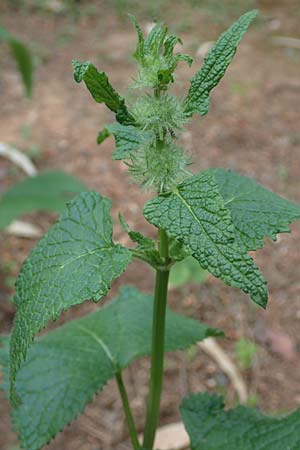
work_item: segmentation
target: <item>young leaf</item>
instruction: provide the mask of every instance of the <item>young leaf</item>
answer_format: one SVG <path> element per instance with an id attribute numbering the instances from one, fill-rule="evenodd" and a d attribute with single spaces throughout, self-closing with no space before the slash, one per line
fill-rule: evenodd
<path id="1" fill-rule="evenodd" d="M 99 145 L 103 143 L 111 134 L 108 129 L 109 128 L 105 127 L 98 133 L 97 140 L 97 144 Z"/>
<path id="2" fill-rule="evenodd" d="M 273 417 L 267 416 L 254 409 L 242 406 L 229 410 L 225 411 L 222 397 L 205 393 L 203 394 L 193 394 L 183 400 L 180 409 L 184 424 L 191 440 L 191 450 L 287 450 L 297 450 L 300 446 L 300 436 L 299 432 L 300 422 L 300 412 L 298 410 L 287 416 L 281 417 Z"/>
<path id="3" fill-rule="evenodd" d="M 295 220 L 300 218 L 300 207 L 268 190 L 260 184 L 249 178 L 238 174 L 229 170 L 219 168 L 208 170 L 213 175 L 218 187 L 219 191 L 224 200 L 224 204 L 230 211 L 236 231 L 236 239 L 239 245 L 244 247 L 247 250 L 254 250 L 263 247 L 263 241 L 264 237 L 269 237 L 276 241 L 276 234 L 283 232 L 290 232 L 288 225 Z"/>
<path id="4" fill-rule="evenodd" d="M 189 117 L 196 112 L 202 115 L 207 114 L 209 107 L 209 96 L 210 92 L 219 82 L 224 75 L 227 68 L 231 62 L 236 52 L 237 47 L 247 29 L 252 21 L 257 15 L 257 11 L 253 10 L 248 12 L 242 16 L 225 32 L 221 35 L 212 49 L 204 60 L 204 64 L 200 70 L 194 76 L 191 80 L 191 84 L 188 95 L 186 99 L 186 111 Z"/>
<path id="5" fill-rule="evenodd" d="M 133 251 L 133 255 L 141 259 L 146 261 L 150 264 L 155 268 L 162 264 L 161 258 L 159 252 L 156 248 L 155 241 L 152 239 L 145 236 L 141 233 L 137 231 L 132 231 L 127 223 L 121 213 L 119 213 L 119 220 L 121 225 L 124 230 L 129 236 L 132 241 L 137 244 L 135 249 Z"/>
<path id="6" fill-rule="evenodd" d="M 12 414 L 15 427 L 18 431 L 21 444 L 28 450 L 38 450 L 77 416 L 92 399 L 94 394 L 102 389 L 107 382 L 119 371 L 128 366 L 130 362 L 141 356 L 150 354 L 153 306 L 153 298 L 131 287 L 123 287 L 116 299 L 96 312 L 62 326 L 42 337 L 28 350 L 28 355 L 17 376 L 16 388 L 21 404 L 14 408 Z M 176 314 L 168 310 L 166 318 L 166 330 L 165 351 L 172 351 L 186 348 L 198 341 L 212 335 L 221 335 L 218 331 L 209 328 L 203 324 Z"/>
<path id="7" fill-rule="evenodd" d="M 157 58 L 158 58 L 164 43 L 167 33 L 167 27 L 157 23 L 151 30 L 146 39 L 144 45 L 144 51 L 147 56 L 149 55 L 153 60 Z"/>
<path id="8" fill-rule="evenodd" d="M 153 133 L 148 131 L 144 131 L 135 127 L 130 125 L 126 126 L 117 123 L 106 126 L 110 133 L 114 135 L 116 144 L 116 149 L 113 153 L 113 160 L 118 160 L 131 158 L 129 154 L 137 150 L 143 145 L 145 145 L 153 140 Z"/>
<path id="9" fill-rule="evenodd" d="M 174 49 L 176 44 L 178 43 L 182 44 L 182 42 L 180 38 L 178 36 L 174 35 L 171 35 L 167 37 L 164 43 L 164 56 L 167 58 L 172 58 Z"/>
<path id="10" fill-rule="evenodd" d="M 147 202 L 144 208 L 144 215 L 151 224 L 164 229 L 172 236 L 184 244 L 202 267 L 221 279 L 228 285 L 237 287 L 250 295 L 251 299 L 265 308 L 267 301 L 267 293 L 265 280 L 249 255 L 239 248 L 234 239 L 234 228 L 229 210 L 225 206 L 212 175 L 207 171 L 187 179 L 173 191 L 159 196 Z"/>
<path id="11" fill-rule="evenodd" d="M 56 320 L 63 311 L 88 299 L 99 301 L 108 291 L 112 281 L 120 275 L 131 261 L 131 254 L 129 250 L 119 245 L 114 244 L 112 237 L 112 224 L 109 212 L 112 203 L 95 192 L 83 192 L 69 204 L 59 220 L 49 231 L 33 250 L 25 262 L 16 284 L 16 292 L 15 301 L 17 312 L 10 344 L 11 360 L 10 372 L 12 388 L 17 371 L 36 333 L 42 329 L 50 319 Z"/>
<path id="12" fill-rule="evenodd" d="M 131 229 L 125 220 L 125 219 L 121 213 L 119 213 L 119 220 L 122 227 L 125 232 L 127 232 L 130 238 L 133 242 L 137 243 L 139 248 L 151 250 L 155 250 L 155 241 L 152 239 L 145 236 L 141 233 L 137 231 L 132 231 Z"/>
<path id="13" fill-rule="evenodd" d="M 33 81 L 33 74 L 34 70 L 32 58 L 31 53 L 27 47 L 23 43 L 16 39 L 4 28 L 0 26 L 0 40 L 6 41 L 15 60 L 24 85 L 27 97 L 30 97 L 32 93 Z"/>
<path id="14" fill-rule="evenodd" d="M 135 27 L 138 35 L 138 42 L 136 50 L 134 54 L 135 59 L 141 64 L 143 64 L 145 56 L 144 45 L 144 36 L 135 16 L 131 14 L 129 14 L 129 16 Z"/>
<path id="15" fill-rule="evenodd" d="M 61 171 L 46 171 L 37 175 L 26 178 L 13 186 L 4 193 L 0 199 L 0 230 L 9 225 L 12 221 L 23 214 L 30 213 L 38 210 L 58 212 L 62 212 L 65 208 L 66 204 L 75 194 L 86 190 L 85 185 L 74 177 Z"/>
<path id="16" fill-rule="evenodd" d="M 79 83 L 83 80 L 95 101 L 99 103 L 105 103 L 110 110 L 116 113 L 117 120 L 121 123 L 132 123 L 133 120 L 129 113 L 125 104 L 125 100 L 115 91 L 111 85 L 105 72 L 99 72 L 93 64 L 89 62 L 80 63 L 79 61 L 73 61 L 74 75 L 75 81 Z"/>

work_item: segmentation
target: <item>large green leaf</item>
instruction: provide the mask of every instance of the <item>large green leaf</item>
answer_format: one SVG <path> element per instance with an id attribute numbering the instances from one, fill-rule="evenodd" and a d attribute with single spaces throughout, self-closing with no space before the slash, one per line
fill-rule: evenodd
<path id="1" fill-rule="evenodd" d="M 219 277 L 228 285 L 237 287 L 249 294 L 252 300 L 265 308 L 267 300 L 266 284 L 260 272 L 249 255 L 235 243 L 234 228 L 229 210 L 225 206 L 212 175 L 207 171 L 192 177 L 180 184 L 177 189 L 166 194 L 162 194 L 146 203 L 144 210 L 144 214 L 147 220 L 158 228 L 162 228 L 185 245 L 203 268 L 211 272 L 214 276 Z"/>
<path id="2" fill-rule="evenodd" d="M 123 272 L 131 260 L 131 254 L 129 250 L 120 245 L 113 244 L 112 235 L 112 224 L 110 214 L 111 202 L 95 192 L 83 192 L 69 204 L 59 220 L 32 251 L 23 266 L 16 284 L 16 291 L 15 302 L 17 310 L 10 346 L 11 358 L 11 367 L 10 371 L 12 386 L 18 369 L 36 333 L 44 327 L 49 319 L 57 319 L 61 312 L 88 299 L 98 301 L 107 293 L 113 280 Z"/>
<path id="3" fill-rule="evenodd" d="M 300 447 L 300 412 L 298 410 L 287 416 L 283 417 L 273 417 L 267 416 L 254 409 L 241 406 L 230 410 L 225 411 L 222 397 L 205 393 L 191 395 L 182 402 L 180 409 L 183 420 L 191 441 L 191 450 L 298 450 Z"/>
<path id="4" fill-rule="evenodd" d="M 117 93 L 111 85 L 105 72 L 99 72 L 91 62 L 80 63 L 79 61 L 73 61 L 74 73 L 74 80 L 79 83 L 83 80 L 95 101 L 99 103 L 105 103 L 110 110 L 116 113 L 117 120 L 121 123 L 132 123 L 133 121 L 132 117 L 130 116 L 126 106 L 124 98 Z"/>
<path id="5" fill-rule="evenodd" d="M 18 69 L 21 75 L 22 79 L 25 89 L 27 95 L 31 96 L 32 92 L 33 82 L 33 74 L 34 70 L 32 58 L 31 53 L 27 47 L 20 41 L 18 40 L 12 35 L 4 28 L 0 25 L 0 40 L 6 41 L 10 48 L 10 50 L 17 64 Z"/>
<path id="6" fill-rule="evenodd" d="M 25 361 L 17 375 L 16 386 L 17 393 L 22 403 L 13 409 L 13 421 L 23 447 L 29 450 L 38 450 L 68 423 L 83 411 L 86 404 L 92 400 L 94 394 L 102 389 L 109 379 L 139 356 L 150 354 L 151 346 L 153 302 L 152 297 L 130 287 L 123 287 L 116 299 L 96 312 L 69 323 L 43 336 L 32 346 Z M 202 339 L 221 333 L 198 322 L 176 314 L 168 310 L 166 318 L 166 330 L 165 351 L 172 351 L 185 348 Z M 4 366 L 8 366 L 4 356 Z"/>
<path id="7" fill-rule="evenodd" d="M 300 219 L 300 207 L 268 190 L 260 184 L 249 178 L 238 174 L 229 170 L 219 168 L 210 170 L 218 186 L 219 191 L 223 198 L 226 207 L 230 210 L 234 225 L 236 229 L 236 239 L 240 246 L 244 246 L 248 250 L 255 250 L 262 247 L 264 237 L 269 237 L 275 241 L 277 233 L 290 231 L 288 225 L 296 219 Z"/>
<path id="8" fill-rule="evenodd" d="M 198 111 L 202 115 L 207 114 L 209 107 L 209 95 L 211 90 L 217 85 L 224 75 L 227 68 L 231 62 L 236 52 L 237 46 L 254 18 L 256 17 L 258 11 L 254 10 L 248 12 L 242 16 L 225 32 L 221 35 L 212 49 L 204 60 L 204 64 L 200 70 L 194 76 L 191 80 L 191 84 L 188 95 L 186 99 L 186 111 L 189 116 Z"/>
<path id="9" fill-rule="evenodd" d="M 15 219 L 24 214 L 39 210 L 58 212 L 62 212 L 66 206 L 66 202 L 70 200 L 76 193 L 86 190 L 85 185 L 76 178 L 61 171 L 46 171 L 37 175 L 26 178 L 9 189 L 4 193 L 0 199 L 0 230 L 9 225 Z"/>
<path id="10" fill-rule="evenodd" d="M 113 159 L 116 160 L 126 159 L 130 158 L 130 154 L 138 149 L 142 146 L 150 143 L 154 138 L 152 133 L 148 131 L 145 131 L 130 125 L 126 126 L 117 123 L 109 125 L 106 127 L 110 133 L 114 135 L 115 140 L 116 144 L 116 149 L 113 154 Z"/>

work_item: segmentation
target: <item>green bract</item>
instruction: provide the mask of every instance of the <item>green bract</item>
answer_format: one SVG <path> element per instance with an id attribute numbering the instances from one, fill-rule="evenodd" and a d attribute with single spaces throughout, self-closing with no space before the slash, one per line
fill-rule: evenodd
<path id="1" fill-rule="evenodd" d="M 129 248 L 116 243 L 112 239 L 113 228 L 110 213 L 111 202 L 95 192 L 84 192 L 68 204 L 58 221 L 40 242 L 25 261 L 16 285 L 15 303 L 17 311 L 10 343 L 9 365 L 7 351 L 2 350 L 2 364 L 10 384 L 14 424 L 19 433 L 21 444 L 28 450 L 39 450 L 60 430 L 80 413 L 96 392 L 100 391 L 111 377 L 116 378 L 132 444 L 134 450 L 153 450 L 155 435 L 158 423 L 162 387 L 164 352 L 183 349 L 208 336 L 218 336 L 219 332 L 193 320 L 176 315 L 167 309 L 167 295 L 170 269 L 174 266 L 170 284 L 179 286 L 188 281 L 203 282 L 209 272 L 228 285 L 239 288 L 265 309 L 267 302 L 266 282 L 248 251 L 262 247 L 266 236 L 276 240 L 277 233 L 289 231 L 288 225 L 300 216 L 300 207 L 276 195 L 251 179 L 225 169 L 210 169 L 194 175 L 188 169 L 190 158 L 178 141 L 183 126 L 196 111 L 202 115 L 208 112 L 210 92 L 222 78 L 236 51 L 237 46 L 257 12 L 251 11 L 245 14 L 222 35 L 206 58 L 203 66 L 192 79 L 190 88 L 184 101 L 166 92 L 169 84 L 174 81 L 173 73 L 179 61 L 193 62 L 189 56 L 174 53 L 175 45 L 182 42 L 176 35 L 168 35 L 165 25 L 156 24 L 146 38 L 135 18 L 131 16 L 138 35 L 138 43 L 134 56 L 139 66 L 134 87 L 144 89 L 138 97 L 138 90 L 130 90 L 130 98 L 125 100 L 111 85 L 106 74 L 89 62 L 74 62 L 74 77 L 77 82 L 84 81 L 95 101 L 106 105 L 115 115 L 116 122 L 102 128 L 97 139 L 99 144 L 113 134 L 116 145 L 112 158 L 125 162 L 132 178 L 142 186 L 155 192 L 155 196 L 146 203 L 144 209 L 144 217 L 158 229 L 158 240 L 153 239 L 131 229 L 120 213 L 119 218 L 122 227 L 133 243 Z M 192 450 L 295 450 L 299 448 L 299 411 L 281 419 L 267 417 L 255 411 L 241 407 L 225 412 L 221 398 L 202 394 L 189 397 L 182 403 L 181 412 L 190 437 Z M 64 310 L 90 299 L 97 302 L 107 294 L 114 279 L 121 275 L 134 257 L 148 264 L 156 271 L 154 297 L 144 294 L 133 288 L 124 287 L 117 298 L 99 311 L 60 327 L 40 338 L 31 346 L 34 337 L 51 319 L 56 320 Z M 150 381 L 143 444 L 140 443 L 121 371 L 141 355 L 151 355 Z M 61 207 L 68 193 L 58 184 L 55 193 L 46 192 L 42 199 L 58 195 L 57 206 Z M 31 179 L 22 186 L 28 194 L 39 179 Z M 71 180 L 67 191 L 77 191 Z M 181 266 L 187 272 L 178 274 Z"/>

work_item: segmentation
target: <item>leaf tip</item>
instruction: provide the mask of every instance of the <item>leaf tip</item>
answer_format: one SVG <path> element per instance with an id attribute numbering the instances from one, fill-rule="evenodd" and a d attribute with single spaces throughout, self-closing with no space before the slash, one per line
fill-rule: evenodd
<path id="1" fill-rule="evenodd" d="M 73 75 L 74 79 L 77 83 L 80 83 L 83 79 L 85 72 L 90 63 L 91 62 L 87 62 L 81 63 L 80 61 L 76 60 L 72 60 L 73 71 Z"/>

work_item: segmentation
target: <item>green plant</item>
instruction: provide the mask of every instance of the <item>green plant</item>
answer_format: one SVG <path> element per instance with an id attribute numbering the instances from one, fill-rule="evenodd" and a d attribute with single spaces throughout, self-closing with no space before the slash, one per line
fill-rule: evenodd
<path id="1" fill-rule="evenodd" d="M 189 159 L 178 141 L 182 127 L 196 112 L 203 116 L 209 111 L 209 93 L 222 78 L 234 55 L 241 39 L 257 12 L 252 10 L 244 15 L 223 34 L 205 59 L 203 67 L 193 76 L 187 96 L 179 100 L 167 91 L 174 78 L 173 73 L 180 60 L 192 64 L 189 56 L 172 52 L 180 39 L 174 35 L 168 36 L 166 26 L 157 24 L 146 38 L 133 16 L 139 42 L 134 55 L 140 67 L 133 87 L 143 90 L 134 103 L 129 104 L 115 91 L 104 72 L 99 72 L 92 63 L 74 61 L 74 77 L 77 82 L 84 82 L 96 102 L 105 104 L 116 115 L 116 122 L 99 133 L 98 143 L 113 133 L 116 143 L 113 159 L 125 161 L 132 177 L 145 189 L 153 190 L 156 194 L 144 207 L 144 217 L 159 230 L 157 242 L 129 228 L 124 218 L 120 217 L 121 224 L 135 245 L 129 248 L 114 242 L 112 238 L 111 202 L 95 192 L 84 192 L 74 199 L 24 263 L 16 285 L 15 303 L 17 311 L 10 343 L 10 357 L 6 351 L 9 338 L 3 338 L 2 362 L 7 386 L 9 373 L 13 421 L 23 447 L 29 450 L 39 450 L 60 430 L 80 413 L 96 392 L 101 390 L 109 379 L 115 377 L 123 404 L 133 449 L 152 450 L 158 423 L 162 385 L 164 352 L 188 348 L 197 341 L 221 333 L 196 321 L 172 313 L 166 306 L 169 272 L 174 263 L 192 255 L 201 267 L 231 286 L 239 288 L 264 309 L 267 304 L 267 288 L 263 276 L 248 253 L 262 247 L 265 236 L 276 240 L 276 233 L 289 231 L 288 223 L 300 218 L 300 207 L 276 195 L 251 179 L 221 168 L 207 170 L 195 175 L 188 170 Z M 205 394 L 193 394 L 182 402 L 181 413 L 194 450 L 296 449 L 300 447 L 299 427 L 300 413 L 296 412 L 282 419 L 266 417 L 252 409 L 241 407 L 225 412 L 221 397 Z M 120 276 L 135 257 L 156 269 L 154 298 L 131 287 L 123 287 L 116 299 L 96 312 L 62 326 L 41 337 L 31 346 L 34 336 L 52 319 L 57 319 L 63 311 L 88 299 L 97 302 L 107 294 L 113 280 Z M 122 377 L 122 370 L 140 355 L 151 355 L 150 383 L 143 444 L 139 443 L 134 419 Z"/>
<path id="2" fill-rule="evenodd" d="M 37 211 L 48 211 L 61 213 L 64 209 L 67 201 L 74 197 L 74 195 L 83 191 L 86 189 L 85 185 L 73 176 L 58 170 L 49 170 L 33 176 L 29 176 L 14 185 L 6 191 L 0 197 L 0 230 L 4 229 L 14 220 L 23 215 Z"/>
<path id="3" fill-rule="evenodd" d="M 256 356 L 257 350 L 257 345 L 254 343 L 245 338 L 241 338 L 236 342 L 235 347 L 235 353 L 238 360 L 239 364 L 242 369 L 249 369 L 252 365 L 255 354 Z"/>
<path id="4" fill-rule="evenodd" d="M 31 53 L 27 47 L 21 41 L 17 39 L 7 31 L 4 27 L 0 26 L 0 40 L 6 43 L 9 47 L 12 55 L 15 60 L 20 74 L 22 79 L 26 95 L 30 97 L 32 93 L 33 83 L 33 74 L 34 70 L 32 58 Z"/>

